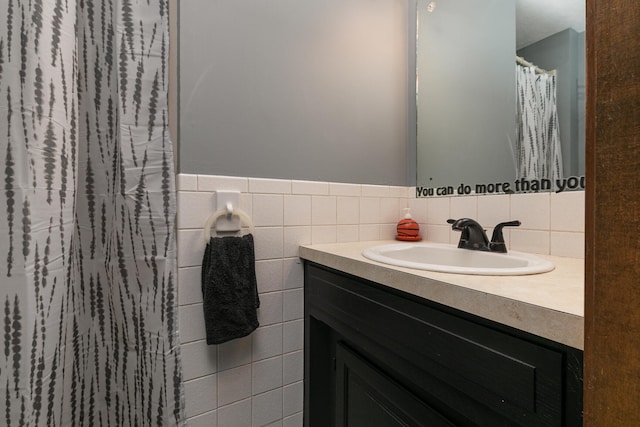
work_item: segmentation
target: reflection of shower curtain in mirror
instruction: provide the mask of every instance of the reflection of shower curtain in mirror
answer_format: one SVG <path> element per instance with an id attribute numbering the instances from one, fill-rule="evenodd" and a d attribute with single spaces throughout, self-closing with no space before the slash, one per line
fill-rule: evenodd
<path id="1" fill-rule="evenodd" d="M 517 167 L 518 178 L 525 178 L 529 180 L 549 179 L 553 182 L 563 176 L 561 147 L 559 137 L 556 97 L 556 76 L 545 73 L 536 74 L 535 68 L 516 65 L 517 105 L 517 117 L 516 150 L 518 158 Z"/>

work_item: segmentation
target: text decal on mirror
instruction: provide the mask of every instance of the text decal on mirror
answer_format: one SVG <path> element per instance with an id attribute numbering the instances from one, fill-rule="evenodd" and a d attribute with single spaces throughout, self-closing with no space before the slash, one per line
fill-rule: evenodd
<path id="1" fill-rule="evenodd" d="M 558 193 L 568 190 L 584 190 L 585 186 L 585 176 L 572 176 L 567 178 L 557 179 L 553 182 L 549 179 L 530 179 L 520 178 L 513 182 L 504 182 L 496 183 L 468 185 L 462 182 L 456 189 L 452 186 L 432 187 L 416 186 L 416 198 L 436 196 L 472 195 L 495 194 L 504 194 L 529 193 L 554 191 Z"/>

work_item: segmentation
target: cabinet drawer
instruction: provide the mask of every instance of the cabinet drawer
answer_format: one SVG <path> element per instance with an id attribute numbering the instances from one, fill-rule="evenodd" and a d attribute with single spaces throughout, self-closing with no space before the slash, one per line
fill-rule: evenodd
<path id="1" fill-rule="evenodd" d="M 306 284 L 307 308 L 313 316 L 325 322 L 349 340 L 371 359 L 396 378 L 405 386 L 428 399 L 432 396 L 443 401 L 439 404 L 449 405 L 448 400 L 467 401 L 469 410 L 481 413 L 485 407 L 517 425 L 546 426 L 564 426 L 564 378 L 565 355 L 561 349 L 543 345 L 502 330 L 489 326 L 485 322 L 430 302 L 407 296 L 379 285 L 344 275 L 313 265 L 308 265 L 306 271 Z"/>

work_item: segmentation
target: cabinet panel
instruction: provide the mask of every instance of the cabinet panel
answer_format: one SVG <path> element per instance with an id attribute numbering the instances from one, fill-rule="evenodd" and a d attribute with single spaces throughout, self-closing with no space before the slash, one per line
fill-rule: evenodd
<path id="1" fill-rule="evenodd" d="M 323 310 L 338 316 L 354 328 L 374 334 L 379 339 L 385 340 L 392 348 L 403 349 L 403 356 L 413 357 L 423 365 L 431 365 L 434 375 L 466 392 L 490 403 L 516 406 L 533 413 L 537 406 L 558 409 L 561 405 L 560 392 L 553 392 L 557 385 L 553 379 L 561 374 L 562 357 L 560 353 L 544 349 L 502 333 L 484 328 L 459 318 L 420 306 L 421 314 L 403 304 L 404 312 L 389 306 L 393 301 L 392 296 L 366 291 L 368 295 L 360 295 L 346 290 L 330 281 L 324 280 L 321 288 L 312 293 L 314 301 L 323 301 Z M 545 396 L 540 396 L 537 392 L 549 391 Z"/>
<path id="2" fill-rule="evenodd" d="M 337 427 L 452 427 L 455 426 L 444 417 L 356 353 L 343 343 L 339 342 L 337 346 L 336 357 L 336 387 Z"/>

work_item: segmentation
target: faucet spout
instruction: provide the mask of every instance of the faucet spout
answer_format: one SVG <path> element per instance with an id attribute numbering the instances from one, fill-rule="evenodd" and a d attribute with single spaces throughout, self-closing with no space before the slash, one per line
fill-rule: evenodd
<path id="1" fill-rule="evenodd" d="M 452 225 L 453 230 L 461 231 L 461 236 L 458 244 L 458 248 L 485 251 L 490 251 L 489 243 L 490 243 L 485 231 L 481 225 L 473 219 L 467 218 L 462 218 L 457 220 L 450 219 L 446 221 Z"/>

